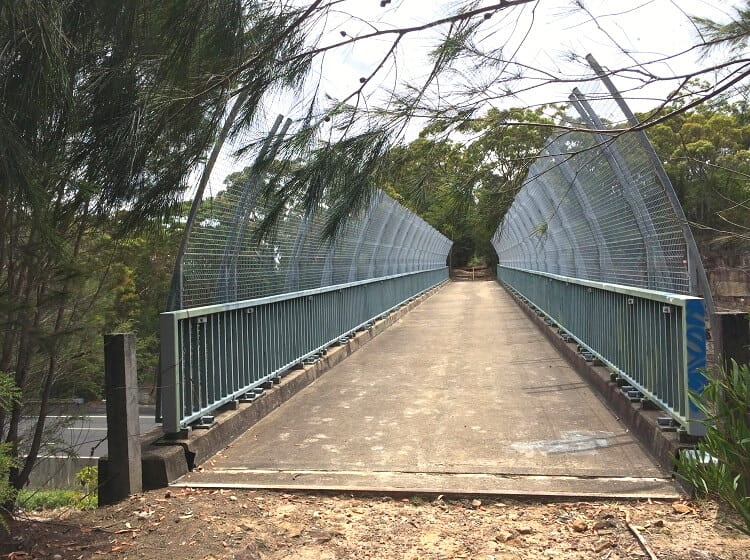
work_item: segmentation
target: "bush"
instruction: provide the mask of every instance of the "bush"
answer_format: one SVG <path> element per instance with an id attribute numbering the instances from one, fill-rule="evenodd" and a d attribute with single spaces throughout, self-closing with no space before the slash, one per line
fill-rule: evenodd
<path id="1" fill-rule="evenodd" d="M 17 499 L 17 505 L 19 509 L 26 511 L 34 511 L 55 509 L 63 507 L 78 507 L 84 498 L 81 492 L 77 490 L 61 490 L 57 489 L 45 490 L 38 490 L 24 489 L 19 492 Z M 81 509 L 88 509 L 85 506 Z"/>
<path id="2" fill-rule="evenodd" d="M 98 470 L 96 466 L 85 467 L 74 476 L 81 486 L 82 490 L 39 489 L 35 490 L 26 489 L 19 492 L 16 503 L 19 508 L 26 511 L 37 510 L 47 510 L 65 507 L 72 507 L 85 510 L 97 508 L 98 502 L 97 488 L 98 478 Z"/>
<path id="3" fill-rule="evenodd" d="M 678 473 L 693 485 L 700 495 L 713 497 L 726 504 L 739 516 L 740 522 L 727 521 L 744 533 L 750 535 L 750 367 L 732 362 L 728 369 L 721 369 L 717 375 L 706 375 L 708 382 L 702 394 L 692 394 L 691 398 L 698 408 L 706 415 L 705 422 L 707 429 L 706 437 L 698 444 L 695 453 L 683 453 L 677 461 Z"/>

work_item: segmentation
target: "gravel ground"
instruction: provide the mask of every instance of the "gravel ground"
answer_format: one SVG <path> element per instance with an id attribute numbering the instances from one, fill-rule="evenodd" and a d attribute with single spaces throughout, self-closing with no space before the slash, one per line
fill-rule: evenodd
<path id="1" fill-rule="evenodd" d="M 606 501 L 475 500 L 470 499 L 363 497 L 336 495 L 288 494 L 252 491 L 174 489 L 144 493 L 119 504 L 94 511 L 57 511 L 44 515 L 30 513 L 11 521 L 11 532 L 0 541 L 0 553 L 11 560 L 92 558 L 167 559 L 317 560 L 356 559 L 409 560 L 471 558 L 490 560 L 532 559 L 590 559 L 729 560 L 750 559 L 750 538 L 731 528 L 728 519 L 712 502 Z"/>

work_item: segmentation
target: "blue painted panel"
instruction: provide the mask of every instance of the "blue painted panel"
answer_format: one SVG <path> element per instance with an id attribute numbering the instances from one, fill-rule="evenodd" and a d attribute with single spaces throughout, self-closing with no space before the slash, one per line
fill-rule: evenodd
<path id="1" fill-rule="evenodd" d="M 695 392 L 701 392 L 705 386 L 706 350 L 705 317 L 704 302 L 700 299 L 691 299 L 686 301 L 685 307 L 687 366 L 688 390 Z M 690 407 L 691 413 L 699 412 L 691 401 Z"/>

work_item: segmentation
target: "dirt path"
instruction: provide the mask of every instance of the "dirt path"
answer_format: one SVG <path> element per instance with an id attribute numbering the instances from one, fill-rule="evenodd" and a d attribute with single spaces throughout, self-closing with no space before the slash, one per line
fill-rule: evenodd
<path id="1" fill-rule="evenodd" d="M 750 539 L 731 529 L 713 504 L 690 504 L 666 502 L 604 501 L 587 502 L 490 500 L 486 501 L 401 498 L 302 495 L 252 491 L 174 489 L 149 492 L 122 503 L 92 512 L 57 512 L 53 519 L 14 521 L 12 536 L 2 539 L 2 558 L 25 560 L 30 558 L 67 559 L 111 558 L 154 559 L 322 560 L 351 559 L 408 560 L 469 558 L 487 560 L 544 559 L 598 559 L 617 560 L 650 558 L 626 523 L 626 515 L 659 560 L 729 560 L 750 559 Z"/>

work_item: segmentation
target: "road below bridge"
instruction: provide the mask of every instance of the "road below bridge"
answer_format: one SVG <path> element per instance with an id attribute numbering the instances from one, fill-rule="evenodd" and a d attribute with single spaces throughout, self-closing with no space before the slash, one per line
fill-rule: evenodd
<path id="1" fill-rule="evenodd" d="M 498 284 L 491 282 L 452 282 L 252 428 L 214 458 L 176 482 L 178 486 L 234 487 L 355 491 L 388 491 L 522 495 L 676 497 L 680 493 L 668 475 L 661 471 L 631 435 Z"/>

